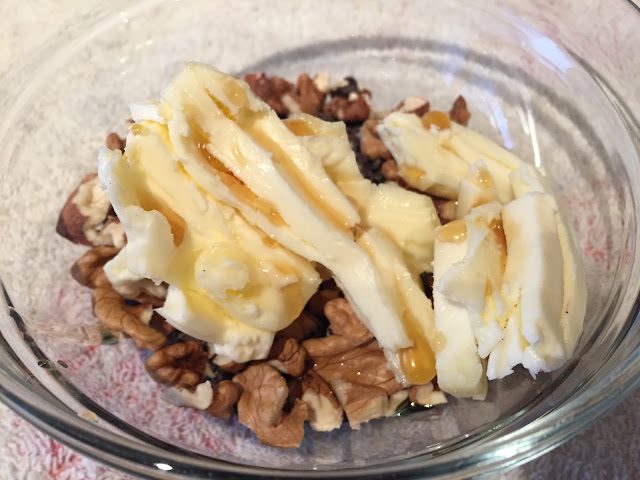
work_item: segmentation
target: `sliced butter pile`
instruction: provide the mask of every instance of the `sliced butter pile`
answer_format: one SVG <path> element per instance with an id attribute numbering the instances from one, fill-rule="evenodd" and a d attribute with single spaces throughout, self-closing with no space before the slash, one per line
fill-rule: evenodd
<path id="1" fill-rule="evenodd" d="M 164 91 L 161 103 L 132 107 L 135 121 L 128 137 L 125 155 L 102 151 L 99 175 L 128 234 L 127 265 L 132 274 L 170 284 L 162 314 L 179 329 L 214 344 L 215 351 L 239 362 L 266 356 L 274 332 L 294 320 L 320 281 L 313 267 L 316 261 L 330 270 L 360 318 L 377 338 L 399 379 L 407 383 L 426 383 L 435 376 L 433 311 L 417 279 L 421 269 L 430 269 L 433 252 L 433 230 L 439 223 L 431 199 L 391 185 L 375 186 L 360 176 L 343 125 L 306 119 L 313 135 L 297 135 L 241 81 L 201 64 L 189 64 Z M 425 360 L 409 367 L 411 356 Z"/>
<path id="2" fill-rule="evenodd" d="M 586 305 L 586 287 L 580 259 L 557 205 L 544 182 L 533 168 L 524 164 L 515 156 L 482 136 L 454 123 L 436 128 L 413 114 L 392 113 L 377 127 L 380 136 L 398 164 L 401 177 L 414 188 L 457 201 L 456 220 L 436 229 L 434 248 L 434 319 L 437 332 L 441 339 L 436 350 L 436 366 L 439 386 L 444 391 L 460 397 L 485 398 L 488 379 L 501 378 L 511 373 L 515 365 L 522 364 L 533 375 L 558 368 L 571 356 L 581 335 Z"/>

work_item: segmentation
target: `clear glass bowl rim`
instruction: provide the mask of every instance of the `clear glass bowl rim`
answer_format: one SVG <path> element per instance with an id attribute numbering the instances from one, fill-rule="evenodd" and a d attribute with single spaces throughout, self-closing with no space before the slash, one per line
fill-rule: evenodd
<path id="1" fill-rule="evenodd" d="M 620 303 L 631 306 L 625 323 L 630 326 L 621 336 L 618 349 L 601 367 L 597 375 L 585 383 L 571 399 L 553 411 L 510 434 L 470 444 L 459 450 L 425 460 L 420 457 L 407 461 L 373 467 L 361 467 L 339 471 L 310 471 L 269 469 L 222 462 L 202 456 L 171 452 L 150 445 L 134 444 L 120 435 L 94 427 L 62 406 L 43 402 L 37 388 L 19 380 L 0 365 L 0 400 L 25 419 L 50 436 L 76 450 L 106 464 L 131 473 L 151 478 L 167 478 L 167 474 L 185 478 L 257 478 L 265 477 L 298 478 L 382 478 L 392 474 L 396 478 L 463 478 L 511 468 L 545 453 L 588 427 L 620 403 L 640 385 L 640 346 L 629 344 L 640 335 L 640 295 L 637 288 L 640 277 L 640 262 L 635 262 L 630 277 L 633 281 L 627 287 Z M 69 27 L 78 33 L 77 40 L 66 49 L 54 40 L 31 55 L 0 78 L 0 92 L 10 92 L 14 79 L 23 78 L 24 73 L 40 71 L 43 78 L 70 54 L 112 25 L 110 18 L 118 5 L 135 15 L 136 11 L 145 9 L 157 0 L 145 0 L 134 6 L 118 1 L 76 18 Z M 33 91 L 28 87 L 13 98 L 7 95 L 0 106 L 5 125 L 0 130 L 0 142 L 7 137 L 12 119 L 28 101 Z M 617 101 L 621 96 L 609 87 L 609 97 L 632 135 L 637 151 L 640 140 L 640 126 L 632 113 Z M 5 311 L 10 311 L 5 295 L 0 295 L 0 307 Z M 633 233 L 635 245 L 640 245 L 640 230 Z M 11 348 L 0 334 L 0 348 Z M 158 468 L 158 464 L 171 465 L 171 472 Z M 638 199 L 634 198 L 634 211 L 639 211 Z M 2 321 L 12 321 L 10 316 L 3 314 Z M 632 0 L 626 1 L 636 9 L 640 9 Z M 26 370 L 16 356 L 15 362 Z"/>

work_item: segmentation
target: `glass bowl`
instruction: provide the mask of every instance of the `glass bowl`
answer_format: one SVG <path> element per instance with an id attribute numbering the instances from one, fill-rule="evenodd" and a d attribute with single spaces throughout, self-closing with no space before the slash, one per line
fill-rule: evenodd
<path id="1" fill-rule="evenodd" d="M 102 462 L 150 478 L 348 477 L 353 478 L 459 478 L 510 468 L 547 451 L 589 425 L 627 396 L 640 382 L 638 207 L 640 196 L 640 170 L 638 160 L 640 103 L 638 13 L 626 2 L 550 2 L 543 8 L 509 2 L 387 2 L 381 1 L 274 2 L 182 0 L 87 4 L 45 44 L 20 61 L 0 81 L 0 277 L 3 289 L 0 308 L 0 398 L 21 415 L 53 437 Z M 143 353 L 127 340 L 106 346 L 91 312 L 90 293 L 70 279 L 69 267 L 84 250 L 55 235 L 55 223 L 66 197 L 85 174 L 96 170 L 96 152 L 109 131 L 124 133 L 128 102 L 154 98 L 177 71 L 189 60 L 203 61 L 235 74 L 264 71 L 293 79 L 301 72 L 330 72 L 335 80 L 351 74 L 372 91 L 376 108 L 390 108 L 410 94 L 427 96 L 434 108 L 446 109 L 459 93 L 466 97 L 472 116 L 470 125 L 545 171 L 563 204 L 582 252 L 588 284 L 588 304 L 585 330 L 573 359 L 560 370 L 531 379 L 523 370 L 491 385 L 487 401 L 451 400 L 449 404 L 406 416 L 376 420 L 353 432 L 345 426 L 329 435 L 308 430 L 300 449 L 282 451 L 259 444 L 253 434 L 233 420 L 216 420 L 193 410 L 176 408 L 159 400 L 160 388 L 145 374 Z M 612 34 L 592 34 L 604 20 L 616 26 Z"/>

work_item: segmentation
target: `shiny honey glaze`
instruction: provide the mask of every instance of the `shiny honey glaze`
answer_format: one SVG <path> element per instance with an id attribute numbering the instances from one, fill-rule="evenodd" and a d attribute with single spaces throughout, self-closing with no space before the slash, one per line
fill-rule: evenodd
<path id="1" fill-rule="evenodd" d="M 459 219 L 450 222 L 442 226 L 437 228 L 436 233 L 437 239 L 441 242 L 459 243 L 464 241 L 466 239 L 467 231 L 466 223 L 463 219 Z"/>
<path id="2" fill-rule="evenodd" d="M 445 113 L 440 111 L 433 110 L 426 113 L 422 116 L 421 121 L 424 128 L 428 130 L 434 125 L 439 131 L 450 129 L 451 123 L 449 116 Z"/>
<path id="3" fill-rule="evenodd" d="M 398 351 L 401 368 L 409 381 L 414 384 L 419 385 L 424 384 L 432 380 L 436 375 L 436 362 L 435 355 L 418 321 L 406 309 L 403 313 L 402 319 L 408 336 L 415 344 L 411 346 Z"/>

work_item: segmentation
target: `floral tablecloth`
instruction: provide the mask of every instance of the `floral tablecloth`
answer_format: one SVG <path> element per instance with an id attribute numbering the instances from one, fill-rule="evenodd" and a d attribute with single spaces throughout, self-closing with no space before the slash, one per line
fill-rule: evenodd
<path id="1" fill-rule="evenodd" d="M 585 432 L 549 453 L 510 472 L 494 477 L 498 479 L 569 479 L 592 480 L 603 479 L 630 480 L 640 478 L 640 392 L 637 392 Z M 131 479 L 131 477 L 101 465 L 65 447 L 39 431 L 0 403 L 0 480 L 102 480 Z M 83 3 L 70 0 L 58 0 L 51 2 L 40 0 L 9 0 L 0 2 L 0 74 L 14 61 L 39 43 L 63 21 L 78 12 Z M 639 57 L 632 55 L 628 61 L 640 64 Z M 551 0 L 540 0 L 541 5 Z"/>

